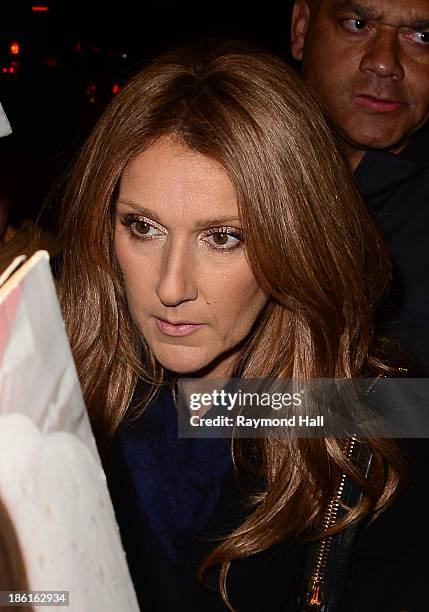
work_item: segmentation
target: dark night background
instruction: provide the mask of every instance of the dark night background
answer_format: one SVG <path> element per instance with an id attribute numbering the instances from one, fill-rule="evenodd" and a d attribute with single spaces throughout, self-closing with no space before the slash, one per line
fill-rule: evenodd
<path id="1" fill-rule="evenodd" d="M 95 121 L 118 87 L 153 55 L 187 40 L 213 35 L 241 38 L 252 40 L 288 59 L 290 16 L 290 0 L 283 3 L 260 2 L 255 4 L 236 2 L 166 3 L 149 1 L 131 2 L 127 0 L 104 2 L 55 1 L 35 2 L 24 0 L 1 1 L 0 42 L 0 100 L 12 125 L 13 135 L 0 140 L 0 188 L 11 200 L 11 218 L 16 224 L 27 215 L 35 219 L 56 177 L 67 167 L 67 163 L 87 135 Z M 48 216 L 45 222 L 54 223 Z"/>

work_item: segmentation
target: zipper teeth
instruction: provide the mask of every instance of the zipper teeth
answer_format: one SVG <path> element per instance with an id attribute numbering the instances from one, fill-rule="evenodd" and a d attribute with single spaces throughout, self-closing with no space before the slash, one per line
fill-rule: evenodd
<path id="1" fill-rule="evenodd" d="M 331 541 L 333 536 L 331 535 L 320 540 L 315 556 L 315 563 L 313 572 L 310 578 L 312 584 L 323 583 Z M 325 532 L 334 525 L 337 519 L 338 513 L 347 475 L 344 472 L 341 477 L 340 483 L 334 495 L 331 499 L 329 503 L 322 522 L 323 532 Z M 346 449 L 346 457 L 350 460 L 356 441 L 356 437 L 348 438 Z M 310 592 L 307 596 L 311 597 Z"/>

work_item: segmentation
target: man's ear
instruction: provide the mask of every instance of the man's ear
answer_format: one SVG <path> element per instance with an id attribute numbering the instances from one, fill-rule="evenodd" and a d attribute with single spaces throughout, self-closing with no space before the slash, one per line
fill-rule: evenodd
<path id="1" fill-rule="evenodd" d="M 310 16 L 311 10 L 307 0 L 295 0 L 292 16 L 291 25 L 291 48 L 292 56 L 297 60 L 302 60 L 306 33 L 310 22 Z"/>

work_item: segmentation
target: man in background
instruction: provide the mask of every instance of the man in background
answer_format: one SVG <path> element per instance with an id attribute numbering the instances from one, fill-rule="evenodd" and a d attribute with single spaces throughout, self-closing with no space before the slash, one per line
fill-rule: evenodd
<path id="1" fill-rule="evenodd" d="M 365 200 L 389 247 L 394 266 L 393 284 L 385 302 L 382 318 L 387 325 L 386 331 L 411 350 L 429 367 L 429 46 L 429 0 L 295 0 L 292 18 L 291 47 L 293 57 L 302 62 L 303 75 L 318 97 L 339 139 Z"/>

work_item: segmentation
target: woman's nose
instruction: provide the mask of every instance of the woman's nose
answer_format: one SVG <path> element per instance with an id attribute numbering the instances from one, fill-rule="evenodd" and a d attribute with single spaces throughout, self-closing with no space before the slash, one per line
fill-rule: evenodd
<path id="1" fill-rule="evenodd" d="M 186 244 L 178 242 L 175 243 L 171 242 L 165 246 L 165 250 L 162 257 L 161 266 L 156 292 L 163 305 L 168 306 L 176 306 L 185 301 L 194 301 L 198 296 L 198 290 L 195 278 L 195 268 L 192 254 L 189 248 Z"/>

